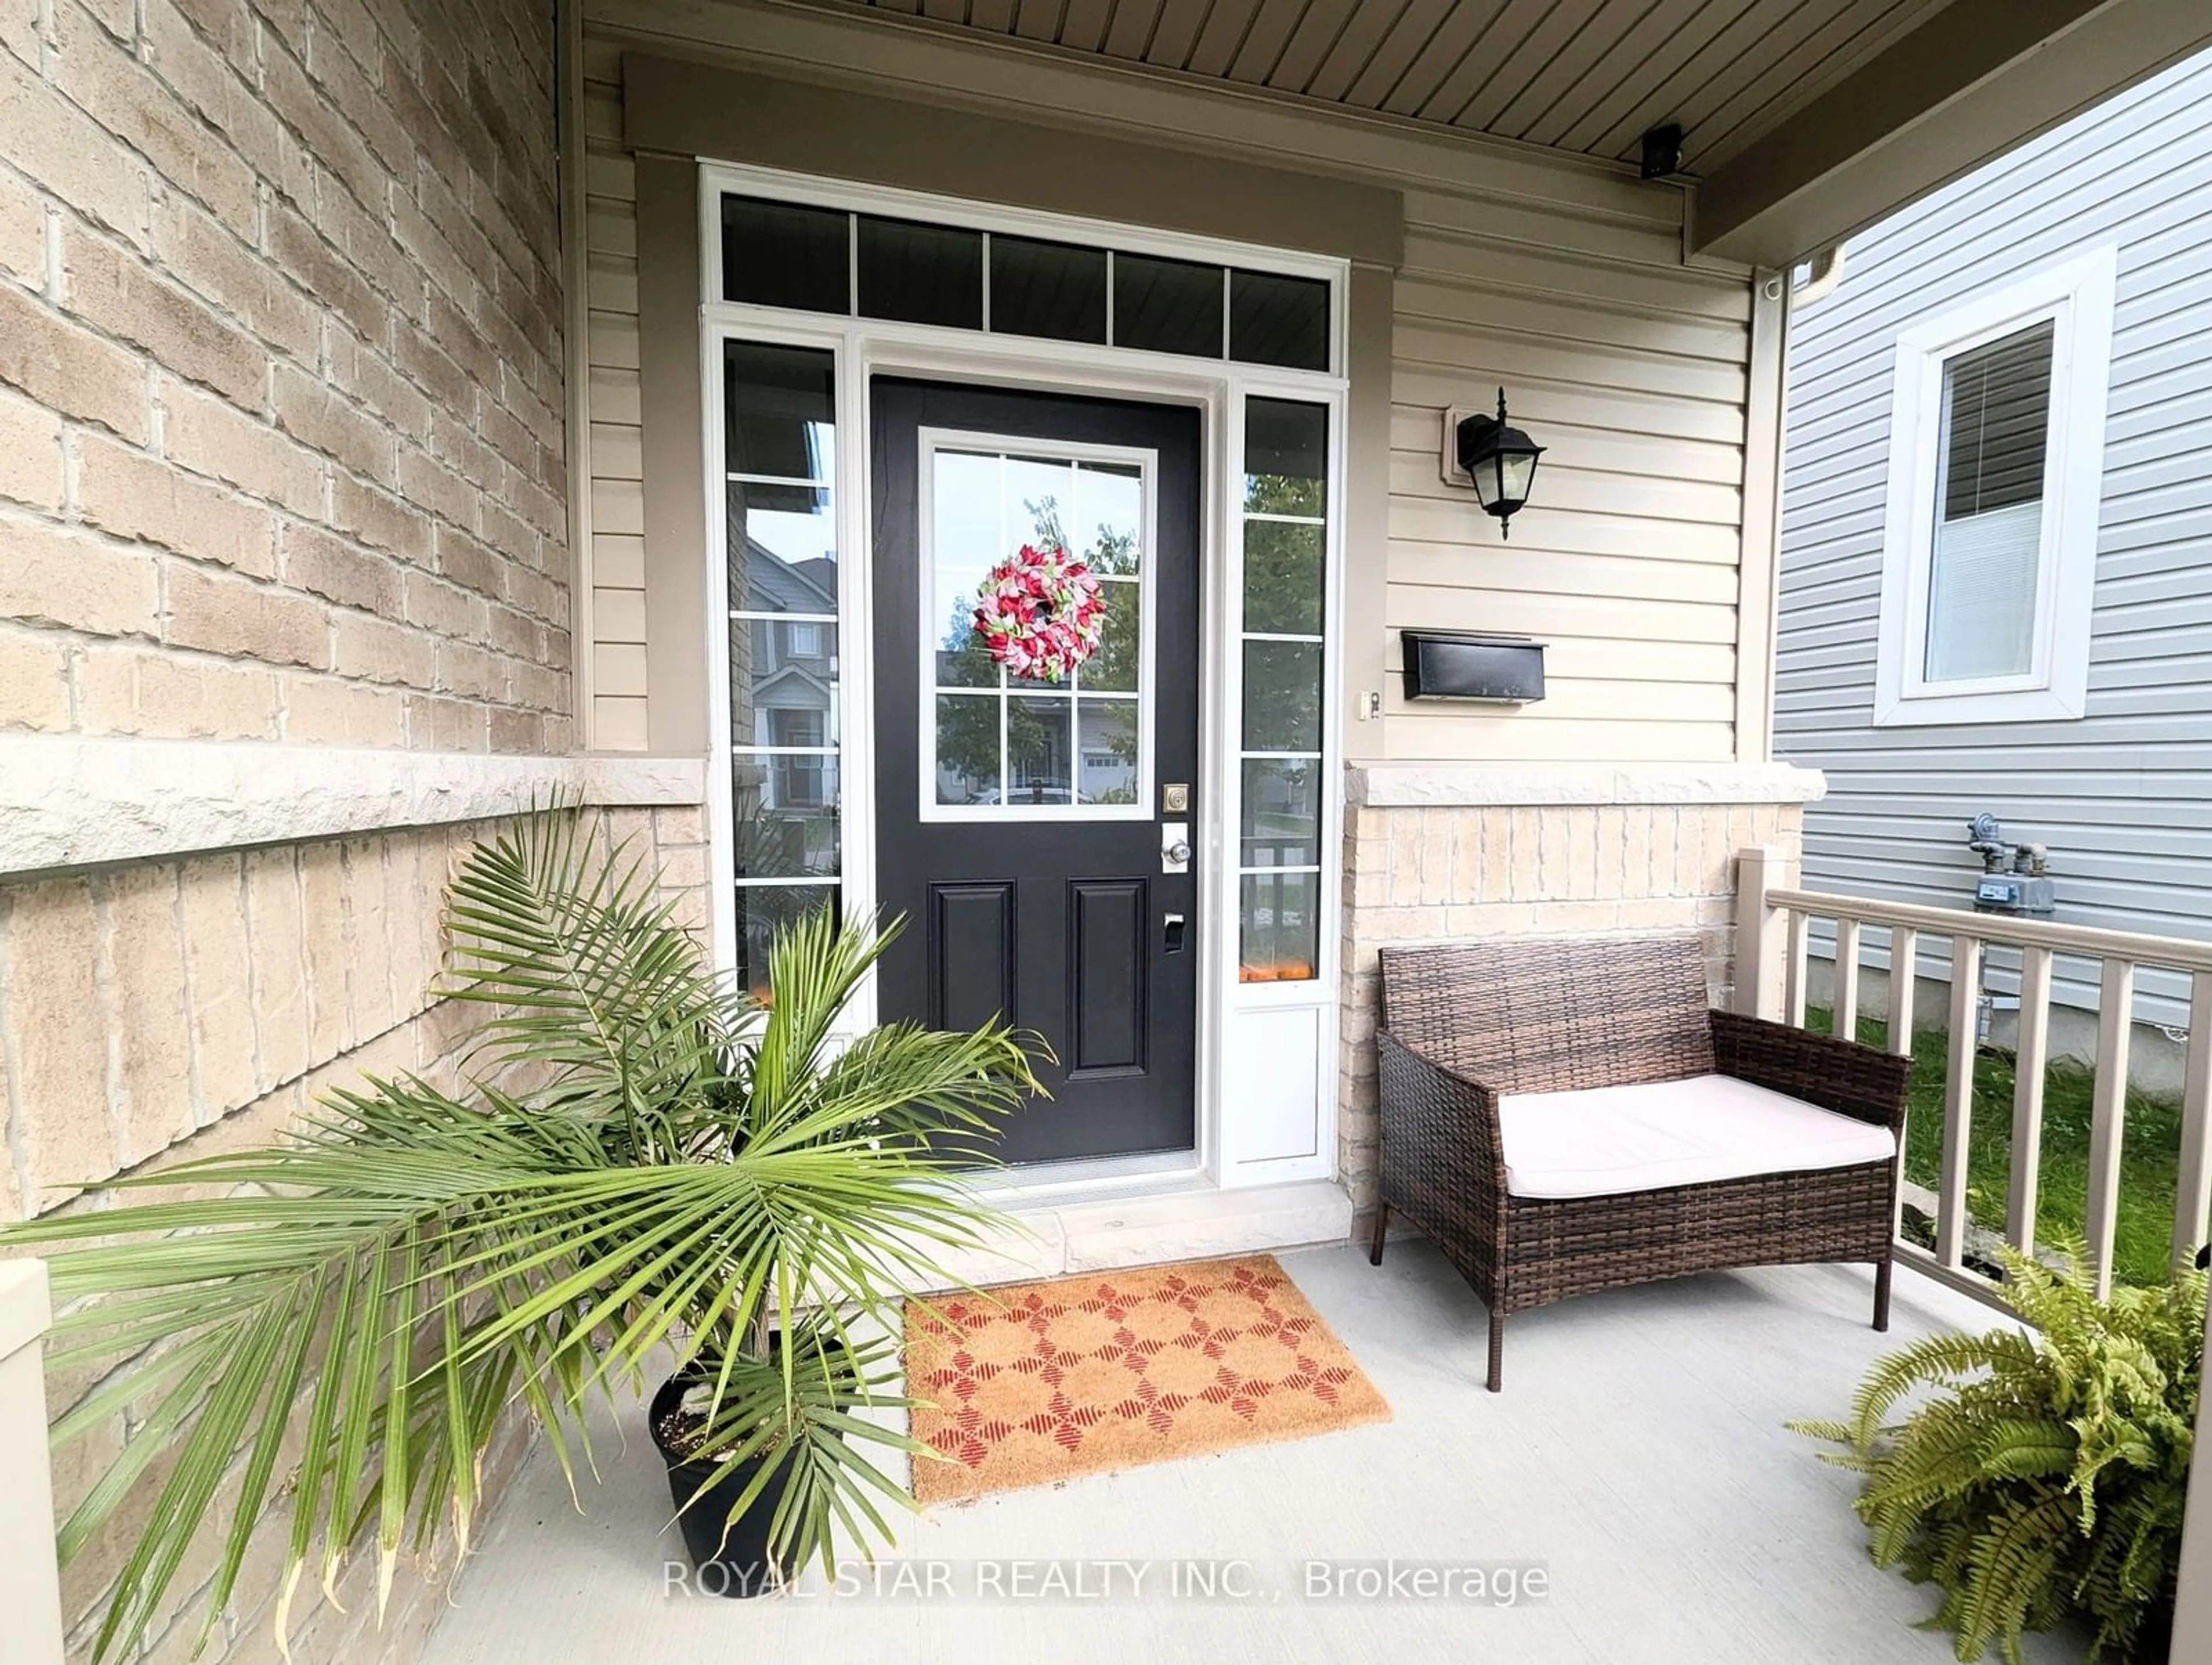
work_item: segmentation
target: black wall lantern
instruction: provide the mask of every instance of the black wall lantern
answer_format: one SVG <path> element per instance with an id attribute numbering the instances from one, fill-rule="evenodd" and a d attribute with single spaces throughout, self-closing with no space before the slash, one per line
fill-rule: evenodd
<path id="1" fill-rule="evenodd" d="M 1462 419 L 1456 429 L 1457 461 L 1471 479 L 1482 508 L 1500 520 L 1502 536 L 1510 537 L 1510 519 L 1528 500 L 1538 459 L 1546 448 L 1534 443 L 1526 433 L 1508 425 L 1505 394 L 1499 387 L 1496 418 L 1478 415 Z"/>

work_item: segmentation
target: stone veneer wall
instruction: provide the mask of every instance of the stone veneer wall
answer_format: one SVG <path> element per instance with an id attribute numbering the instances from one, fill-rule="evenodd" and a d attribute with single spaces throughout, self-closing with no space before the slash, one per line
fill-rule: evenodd
<path id="1" fill-rule="evenodd" d="M 0 0 L 0 1217 L 99 1204 L 79 1188 L 280 1133 L 326 1085 L 370 1069 L 453 1073 L 456 1017 L 429 997 L 442 881 L 475 814 L 542 801 L 574 745 L 555 7 L 545 0 Z M 298 1597 L 301 1663 L 411 1657 L 441 1598 L 437 1577 L 407 1582 L 385 1638 L 363 1640 L 374 1601 Z M 374 813 L 324 803 L 301 757 L 442 753 L 410 775 L 362 764 L 389 797 Z M 205 1659 L 275 1658 L 265 1619 L 276 1551 L 264 1544 Z M 702 883 L 706 859 L 697 809 L 612 813 L 651 838 L 678 888 Z M 65 1579 L 73 1659 L 81 1655 L 130 1533 L 91 1544 Z M 57 1502 L 66 1511 L 129 1429 L 121 1417 L 63 1460 Z M 152 1639 L 148 1660 L 184 1658 L 195 1629 L 185 1620 Z M 49 1407 L 63 1413 L 89 1383 L 54 1374 Z M 214 742 L 267 742 L 264 769 Z M 175 753 L 135 777 L 146 742 Z"/>
<path id="2" fill-rule="evenodd" d="M 1775 844 L 1795 854 L 1802 838 L 1802 805 L 1794 803 L 1428 805 L 1353 808 L 1346 817 L 1339 1171 L 1362 1212 L 1375 1204 L 1378 1140 L 1375 1036 L 1379 1008 L 1379 950 L 1386 946 L 1482 936 L 1698 933 L 1705 939 L 1715 1003 L 1724 1003 L 1733 989 L 1734 854 L 1750 844 Z"/>
<path id="3" fill-rule="evenodd" d="M 467 848 L 497 823 L 461 823 L 133 864 L 98 872 L 0 882 L 0 1071 L 6 1114 L 0 1205 L 8 1215 L 96 1205 L 83 1184 L 276 1139 L 327 1089 L 374 1073 L 416 1072 L 453 1086 L 465 1010 L 431 996 L 443 945 L 437 921 L 446 879 Z M 358 1566 L 331 1607 L 308 1580 L 294 1600 L 295 1654 L 302 1665 L 412 1658 L 443 1602 L 449 1564 L 405 1570 L 383 1632 Z M 706 833 L 699 808 L 607 810 L 608 829 L 655 860 L 687 923 L 706 928 Z M 239 1594 L 204 1661 L 275 1660 L 270 1611 L 283 1545 L 274 1534 L 254 1548 Z M 73 1660 L 82 1657 L 136 1528 L 126 1512 L 65 1571 L 63 1589 Z M 76 1506 L 131 1431 L 127 1412 L 59 1455 L 54 1476 L 58 1520 Z M 148 1665 L 188 1657 L 214 1547 L 179 1579 L 173 1626 L 150 1639 Z M 59 1417 L 99 1379 L 83 1371 L 49 1373 L 49 1413 Z M 495 1485 L 521 1450 L 520 1438 L 502 1450 L 487 1479 Z"/>
<path id="4" fill-rule="evenodd" d="M 534 0 L 0 0 L 0 728 L 522 752 L 568 749 L 571 697 L 561 268 L 554 118 L 554 7 Z"/>

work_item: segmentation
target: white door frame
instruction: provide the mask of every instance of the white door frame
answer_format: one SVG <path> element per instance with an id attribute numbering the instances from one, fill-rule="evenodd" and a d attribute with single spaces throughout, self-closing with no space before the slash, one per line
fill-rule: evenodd
<path id="1" fill-rule="evenodd" d="M 714 954 L 723 969 L 735 967 L 736 902 L 727 875 L 733 858 L 722 346 L 731 339 L 825 349 L 836 354 L 837 440 L 831 501 L 838 550 L 842 903 L 848 918 L 869 917 L 877 907 L 871 384 L 878 374 L 932 377 L 975 386 L 1149 400 L 1197 409 L 1201 419 L 1200 810 L 1192 842 L 1200 853 L 1200 935 L 1195 1151 L 1169 1172 L 1224 1186 L 1334 1176 L 1343 799 L 1338 626 L 1341 616 L 1346 379 L 1340 375 L 708 300 L 700 307 L 710 745 L 708 797 Z M 1324 404 L 1328 411 L 1322 841 L 1319 963 L 1312 981 L 1244 984 L 1237 981 L 1241 602 L 1242 489 L 1244 401 L 1255 394 Z M 1332 363 L 1343 364 L 1346 263 L 1044 214 L 998 209 L 725 164 L 701 164 L 701 295 L 720 295 L 720 196 L 729 191 L 985 228 L 1328 278 L 1332 282 Z M 1236 1016 L 1311 1009 L 1317 1031 L 1315 1149 L 1289 1157 L 1243 1160 L 1234 1126 L 1224 1126 L 1224 1061 Z M 1136 1158 L 1023 1170 L 1012 1193 L 1163 1171 L 1160 1158 Z M 873 978 L 856 995 L 843 1026 L 857 1033 L 878 1020 Z"/>

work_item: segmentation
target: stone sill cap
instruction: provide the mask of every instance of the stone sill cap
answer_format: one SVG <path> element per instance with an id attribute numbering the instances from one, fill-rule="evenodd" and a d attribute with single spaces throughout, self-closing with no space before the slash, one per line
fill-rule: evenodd
<path id="1" fill-rule="evenodd" d="M 598 755 L 550 757 L 289 745 L 276 743 L 0 735 L 0 876 L 457 822 L 517 813 L 558 793 L 588 804 L 611 806 L 696 806 L 704 802 L 707 772 L 703 757 Z"/>

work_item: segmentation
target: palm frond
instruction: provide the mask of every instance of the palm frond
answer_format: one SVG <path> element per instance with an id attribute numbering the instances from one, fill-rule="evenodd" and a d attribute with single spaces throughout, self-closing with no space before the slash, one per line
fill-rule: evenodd
<path id="1" fill-rule="evenodd" d="M 847 1040 L 836 1022 L 890 937 L 813 918 L 790 926 L 775 945 L 765 1010 L 718 978 L 636 860 L 574 810 L 532 816 L 471 853 L 449 891 L 449 994 L 482 1012 L 472 1061 L 483 1078 L 459 1097 L 410 1076 L 329 1093 L 315 1116 L 278 1145 L 210 1157 L 116 1186 L 115 1207 L 0 1228 L 0 1244 L 46 1252 L 59 1303 L 56 1356 L 125 1366 L 55 1425 L 58 1440 L 79 1439 L 128 1401 L 142 1410 L 135 1436 L 62 1527 L 61 1551 L 71 1558 L 133 1498 L 154 1499 L 94 1644 L 100 1661 L 135 1647 L 203 1532 L 218 1541 L 208 1619 L 227 1605 L 258 1532 L 286 1535 L 279 1635 L 306 1574 L 331 1589 L 351 1556 L 373 1551 L 380 1604 L 401 1557 L 446 1522 L 465 1547 L 483 1507 L 478 1469 L 511 1408 L 529 1415 L 571 1483 L 591 1456 L 587 1403 L 639 1387 L 667 1359 L 716 1382 L 716 1437 L 785 1477 L 772 1529 L 794 1565 L 888 1535 L 883 1504 L 905 1498 L 868 1453 L 915 1449 L 856 1409 L 898 1406 L 888 1341 L 902 1289 L 945 1285 L 942 1255 L 981 1240 L 995 1218 L 957 1180 L 1001 1117 L 1036 1091 L 1027 1042 L 1000 1027 L 943 1035 L 898 1024 Z"/>

